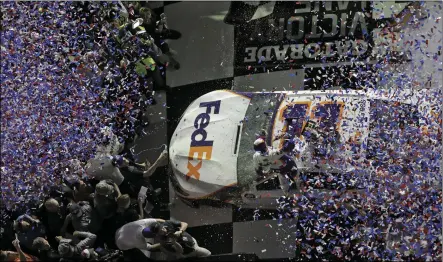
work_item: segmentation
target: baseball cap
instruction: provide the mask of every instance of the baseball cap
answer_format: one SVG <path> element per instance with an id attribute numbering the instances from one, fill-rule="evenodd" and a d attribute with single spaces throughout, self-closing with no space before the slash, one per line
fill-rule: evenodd
<path id="1" fill-rule="evenodd" d="M 71 251 L 71 246 L 69 242 L 61 242 L 58 247 L 58 252 L 61 256 L 65 256 L 69 254 L 72 250 Z"/>
<path id="2" fill-rule="evenodd" d="M 148 227 L 145 227 L 142 231 L 142 233 L 143 237 L 147 238 L 151 238 L 155 237 L 156 233 L 158 232 L 160 227 L 160 223 L 156 223 L 158 222 L 155 223 Z"/>
<path id="3" fill-rule="evenodd" d="M 254 141 L 254 150 L 257 151 L 263 152 L 266 151 L 266 145 L 265 141 L 261 138 L 260 138 Z"/>
<path id="4" fill-rule="evenodd" d="M 82 216 L 82 212 L 81 208 L 78 204 L 74 203 L 72 205 L 71 203 L 68 207 L 70 213 L 76 215 L 77 217 L 81 217 Z"/>
<path id="5" fill-rule="evenodd" d="M 96 194 L 106 196 L 111 195 L 114 191 L 114 187 L 106 183 L 105 181 L 100 181 L 96 186 Z"/>

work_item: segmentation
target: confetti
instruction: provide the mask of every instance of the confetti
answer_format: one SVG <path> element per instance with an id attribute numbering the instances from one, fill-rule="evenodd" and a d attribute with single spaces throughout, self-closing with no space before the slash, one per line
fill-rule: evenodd
<path id="1" fill-rule="evenodd" d="M 31 3 L 11 2 L 1 2 L 1 8 L 3 15 L 1 37 L 1 60 L 2 82 L 7 88 L 2 89 L 1 109 L 6 115 L 0 119 L 2 131 L 1 138 L 2 172 L 1 187 L 2 201 L 8 209 L 25 207 L 42 199 L 50 190 L 61 185 L 63 179 L 72 173 L 71 161 L 75 160 L 82 163 L 78 169 L 78 175 L 83 176 L 84 172 L 81 167 L 88 160 L 95 155 L 99 145 L 103 148 L 103 143 L 107 143 L 106 150 L 114 150 L 119 141 L 125 140 L 134 136 L 134 127 L 139 124 L 141 113 L 147 105 L 141 102 L 143 91 L 136 88 L 131 89 L 132 95 L 128 94 L 128 86 L 139 86 L 139 79 L 133 76 L 116 81 L 120 74 L 119 61 L 112 61 L 113 54 L 121 51 L 113 42 L 112 38 L 92 39 L 97 33 L 114 30 L 111 23 L 103 23 L 101 28 L 81 22 L 86 14 L 77 10 L 75 2 L 35 2 Z M 112 57 L 99 67 L 100 54 L 100 46 L 108 46 Z M 100 45 L 88 44 L 97 41 Z"/>

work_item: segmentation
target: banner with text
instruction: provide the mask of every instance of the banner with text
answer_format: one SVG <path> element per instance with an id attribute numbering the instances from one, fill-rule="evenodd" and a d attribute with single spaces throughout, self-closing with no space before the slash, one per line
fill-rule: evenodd
<path id="1" fill-rule="evenodd" d="M 373 45 L 373 31 L 376 22 L 372 19 L 371 5 L 369 1 L 356 2 L 338 1 L 336 2 L 276 2 L 273 13 L 271 15 L 242 24 L 235 27 L 235 75 L 243 75 L 273 71 L 305 68 L 305 89 L 311 88 L 316 89 L 326 88 L 334 86 L 357 87 L 373 83 L 372 77 L 374 60 L 371 56 Z"/>

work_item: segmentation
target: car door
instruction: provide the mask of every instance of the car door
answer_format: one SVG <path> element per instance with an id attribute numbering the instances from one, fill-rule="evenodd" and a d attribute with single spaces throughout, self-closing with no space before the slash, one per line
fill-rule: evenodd
<path id="1" fill-rule="evenodd" d="M 243 206 L 245 207 L 254 208 L 273 209 L 277 207 L 277 203 L 276 200 L 285 194 L 281 187 L 280 181 L 278 175 L 279 174 L 273 174 L 262 180 L 252 184 L 248 191 L 247 191 L 242 194 Z"/>

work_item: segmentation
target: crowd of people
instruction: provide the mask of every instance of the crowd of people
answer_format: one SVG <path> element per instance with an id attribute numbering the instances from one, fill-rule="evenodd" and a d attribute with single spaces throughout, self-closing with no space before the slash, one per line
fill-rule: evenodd
<path id="1" fill-rule="evenodd" d="M 0 251 L 1 261 L 116 261 L 120 259 L 135 261 L 147 260 L 152 252 L 164 252 L 170 259 L 210 255 L 209 251 L 198 246 L 196 240 L 186 232 L 187 223 L 152 218 L 152 209 L 167 210 L 168 204 L 159 201 L 160 188 L 153 188 L 150 178 L 158 168 L 167 164 L 168 154 L 166 148 L 153 164 L 138 158 L 129 147 L 149 124 L 143 114 L 149 105 L 155 104 L 154 94 L 156 90 L 166 89 L 164 75 L 167 69 L 178 70 L 180 66 L 164 39 L 180 37 L 179 33 L 168 28 L 165 14 L 155 14 L 147 2 L 81 2 L 2 2 L 1 54 L 2 82 L 7 88 L 2 89 L 2 135 L 2 182 L 2 250 L 13 246 L 15 251 Z"/>
<path id="2" fill-rule="evenodd" d="M 31 202 L 35 204 L 50 190 L 50 185 L 60 185 L 63 179 L 77 172 L 75 166 L 85 166 L 87 161 L 104 152 L 119 153 L 137 161 L 136 156 L 131 156 L 128 146 L 149 123 L 142 115 L 149 104 L 155 103 L 152 94 L 157 89 L 165 88 L 163 76 L 169 60 L 174 60 L 164 40 L 168 35 L 165 17 L 156 22 L 153 10 L 139 5 L 136 14 L 132 5 L 128 6 L 129 13 L 117 3 L 98 2 L 58 3 L 34 3 L 8 2 L 1 5 L 3 15 L 1 37 L 1 47 L 2 83 L 9 88 L 3 89 L 2 110 L 2 129 L 8 132 L 2 132 L 2 172 L 4 176 L 2 183 L 2 197 L 5 201 L 4 205 L 9 209 Z M 135 18 L 139 24 L 137 28 L 144 28 L 140 25 L 142 10 L 145 17 L 151 18 L 142 22 L 147 31 L 141 34 L 131 32 Z M 150 61 L 150 69 L 139 74 L 137 68 L 140 62 Z M 133 34 L 127 44 L 120 41 L 119 36 Z M 159 40 L 162 48 L 154 45 Z M 156 40 L 150 40 L 152 35 L 156 36 Z"/>
<path id="3" fill-rule="evenodd" d="M 48 198 L 33 215 L 24 214 L 18 217 L 13 223 L 15 238 L 12 243 L 16 251 L 1 251 L 0 256 L 1 261 L 142 261 L 150 261 L 151 252 L 163 252 L 168 260 L 174 260 L 182 258 L 211 256 L 211 251 L 199 246 L 196 240 L 186 232 L 187 223 L 176 221 L 151 218 L 147 218 L 141 209 L 139 214 L 137 208 L 131 204 L 131 199 L 126 195 L 120 195 L 116 201 L 116 208 L 113 215 L 109 215 L 104 219 L 95 205 L 98 198 L 94 199 L 93 204 L 87 201 L 71 202 L 66 208 L 55 198 Z M 102 190 L 98 185 L 96 192 Z M 103 198 L 107 196 L 99 195 Z"/>

